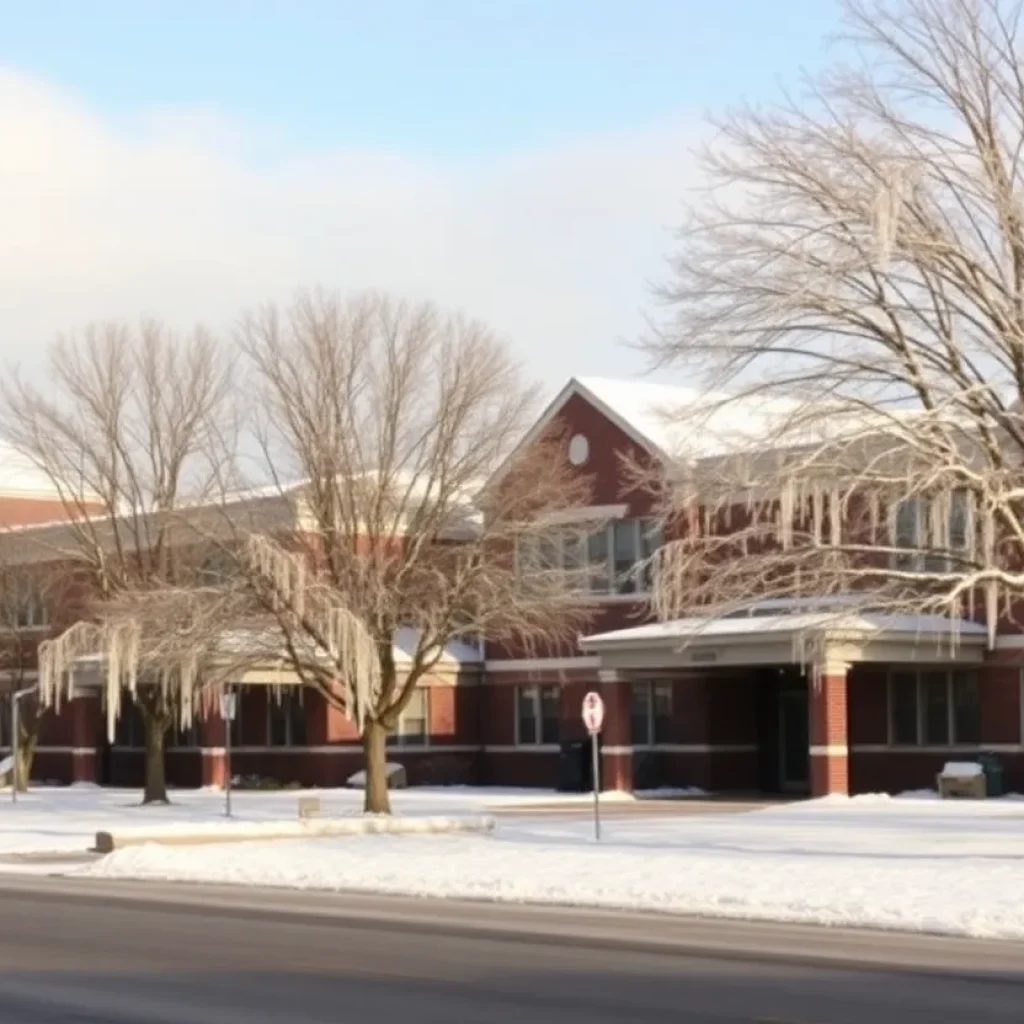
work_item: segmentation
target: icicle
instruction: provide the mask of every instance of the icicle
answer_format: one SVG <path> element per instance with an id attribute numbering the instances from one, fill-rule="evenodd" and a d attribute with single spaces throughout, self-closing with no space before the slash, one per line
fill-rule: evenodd
<path id="1" fill-rule="evenodd" d="M 832 547 L 837 547 L 841 544 L 843 506 L 838 485 L 832 485 L 828 501 L 829 507 L 829 525 L 830 543 Z"/>

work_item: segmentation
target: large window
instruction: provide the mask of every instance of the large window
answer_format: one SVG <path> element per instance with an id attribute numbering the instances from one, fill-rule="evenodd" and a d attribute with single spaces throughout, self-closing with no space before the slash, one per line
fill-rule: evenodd
<path id="1" fill-rule="evenodd" d="M 592 594 L 622 594 L 645 593 L 650 589 L 649 559 L 662 544 L 662 531 L 657 521 L 632 518 L 616 520 L 595 530 L 587 531 L 580 528 L 566 528 L 543 537 L 523 537 L 517 547 L 517 564 L 521 576 L 532 572 L 562 569 L 568 573 L 581 573 L 581 581 Z"/>
<path id="2" fill-rule="evenodd" d="M 649 746 L 671 741 L 672 711 L 672 687 L 670 683 L 637 682 L 631 685 L 631 732 L 633 746 Z"/>
<path id="3" fill-rule="evenodd" d="M 306 714 L 301 692 L 289 690 L 277 698 L 272 694 L 268 694 L 267 711 L 267 744 L 272 747 L 286 747 L 303 746 L 307 745 Z"/>
<path id="4" fill-rule="evenodd" d="M 42 629 L 50 624 L 50 610 L 39 585 L 31 581 L 21 581 L 17 586 L 13 616 L 14 620 L 13 625 L 18 629 Z"/>
<path id="5" fill-rule="evenodd" d="M 935 670 L 931 671 L 898 671 L 891 674 L 889 680 L 889 719 L 890 741 L 893 745 L 924 746 L 977 745 L 980 741 L 980 705 L 977 678 L 972 672 Z"/>
<path id="6" fill-rule="evenodd" d="M 412 693 L 408 703 L 400 715 L 395 731 L 388 736 L 388 743 L 397 746 L 422 746 L 428 744 L 429 732 L 429 690 L 417 686 Z"/>
<path id="7" fill-rule="evenodd" d="M 931 523 L 933 509 L 931 499 L 917 497 L 901 502 L 897 509 L 895 524 L 895 547 L 907 551 L 895 553 L 893 561 L 894 567 L 903 571 L 922 572 L 944 572 L 950 569 L 950 553 L 964 550 L 967 546 L 968 517 L 966 495 L 960 492 L 951 495 L 947 526 L 941 523 L 943 516 L 938 516 L 935 526 L 948 531 L 946 538 L 935 538 L 935 528 Z"/>
<path id="8" fill-rule="evenodd" d="M 560 690 L 558 686 L 548 685 L 519 687 L 516 692 L 517 718 L 516 743 L 523 746 L 555 744 L 559 742 L 560 728 Z"/>

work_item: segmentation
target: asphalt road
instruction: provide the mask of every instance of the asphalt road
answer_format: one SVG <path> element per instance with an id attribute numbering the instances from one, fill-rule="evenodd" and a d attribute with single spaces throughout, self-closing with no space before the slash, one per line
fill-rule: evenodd
<path id="1" fill-rule="evenodd" d="M 981 1024 L 1024 1020 L 1024 946 L 848 932 L 545 909 L 375 898 L 0 876 L 0 1021 L 4 1024 L 218 1024 L 406 1022 L 410 1024 L 668 1022 L 734 1024 Z"/>

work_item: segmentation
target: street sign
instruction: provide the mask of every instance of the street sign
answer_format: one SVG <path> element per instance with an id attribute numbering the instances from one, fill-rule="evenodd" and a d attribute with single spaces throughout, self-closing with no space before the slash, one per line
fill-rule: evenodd
<path id="1" fill-rule="evenodd" d="M 582 718 L 585 726 L 591 738 L 592 778 L 594 805 L 594 825 L 595 839 L 600 841 L 600 810 L 599 805 L 600 775 L 599 736 L 603 724 L 605 709 L 603 700 L 598 693 L 591 691 L 585 695 L 582 704 Z"/>
<path id="2" fill-rule="evenodd" d="M 605 713 L 604 702 L 598 693 L 591 691 L 584 696 L 582 707 L 582 718 L 588 732 L 591 736 L 596 736 L 601 730 Z"/>
<path id="3" fill-rule="evenodd" d="M 229 722 L 234 720 L 236 715 L 237 697 L 235 693 L 223 693 L 221 701 L 221 716 L 223 720 Z"/>

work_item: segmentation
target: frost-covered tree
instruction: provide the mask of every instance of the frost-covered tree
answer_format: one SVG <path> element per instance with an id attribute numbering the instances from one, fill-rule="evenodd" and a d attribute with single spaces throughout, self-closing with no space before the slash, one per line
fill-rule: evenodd
<path id="1" fill-rule="evenodd" d="M 705 395 L 687 428 L 707 443 L 718 432 L 717 444 L 682 453 L 668 480 L 673 512 L 684 525 L 684 539 L 664 549 L 659 572 L 661 614 L 677 616 L 698 606 L 726 606 L 755 597 L 863 591 L 888 608 L 941 611 L 956 617 L 984 610 L 990 628 L 1024 596 L 1024 51 L 1020 0 L 850 0 L 838 62 L 779 107 L 743 109 L 722 117 L 703 161 L 713 187 L 692 206 L 663 296 L 673 315 L 648 344 L 656 361 L 702 375 Z"/>
<path id="2" fill-rule="evenodd" d="M 279 482 L 302 480 L 299 525 L 291 536 L 250 538 L 247 563 L 261 603 L 274 617 L 283 636 L 288 660 L 301 680 L 358 723 L 367 760 L 366 811 L 389 812 L 384 742 L 417 687 L 455 641 L 484 638 L 541 645 L 571 639 L 584 618 L 570 573 L 514 559 L 516 540 L 551 529 L 551 518 L 587 503 L 588 483 L 572 476 L 559 438 L 516 451 L 531 421 L 533 398 L 505 344 L 482 324 L 423 304 L 403 303 L 375 293 L 346 299 L 310 293 L 285 310 L 267 308 L 245 319 L 241 342 L 254 370 L 252 387 L 262 414 L 260 435 L 268 467 Z M 400 668 L 393 647 L 402 629 L 413 637 L 411 661 Z"/>
<path id="3" fill-rule="evenodd" d="M 120 709 L 123 689 L 131 691 L 146 731 L 146 802 L 167 800 L 163 758 L 164 737 L 176 719 L 188 719 L 192 712 L 197 662 L 219 617 L 225 597 L 194 588 L 198 535 L 183 530 L 183 511 L 222 501 L 233 459 L 235 433 L 231 365 L 220 346 L 200 329 L 183 338 L 150 321 L 134 328 L 119 324 L 96 325 L 78 336 L 58 340 L 50 350 L 45 384 L 14 377 L 1 386 L 0 437 L 48 479 L 63 501 L 67 521 L 50 529 L 26 530 L 21 539 L 22 557 L 30 544 L 34 560 L 61 564 L 73 580 L 75 626 L 44 644 L 40 652 L 40 697 L 44 705 L 58 703 L 73 685 L 73 661 L 97 655 L 109 684 L 103 688 L 111 734 Z M 197 654 L 172 664 L 158 655 L 183 641 L 196 643 Z"/>

